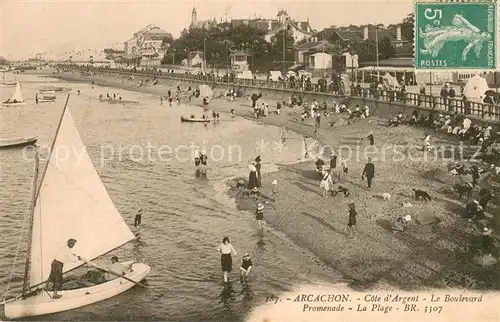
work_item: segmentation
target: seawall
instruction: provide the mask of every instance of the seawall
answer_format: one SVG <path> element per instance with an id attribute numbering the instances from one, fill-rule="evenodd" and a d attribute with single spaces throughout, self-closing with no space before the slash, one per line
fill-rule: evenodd
<path id="1" fill-rule="evenodd" d="M 175 87 L 179 86 L 184 87 L 188 85 L 195 86 L 201 84 L 206 84 L 212 87 L 215 92 L 222 92 L 230 88 L 238 88 L 246 95 L 250 95 L 254 93 L 262 92 L 264 99 L 271 102 L 282 101 L 287 101 L 291 95 L 302 95 L 304 102 L 311 102 L 314 98 L 319 102 L 326 101 L 330 103 L 333 101 L 339 102 L 343 101 L 353 109 L 356 105 L 363 106 L 368 105 L 372 115 L 384 118 L 391 118 L 402 112 L 407 115 L 411 115 L 415 109 L 427 113 L 432 112 L 446 114 L 450 114 L 454 113 L 440 108 L 432 108 L 425 106 L 418 106 L 410 104 L 406 104 L 399 101 L 378 100 L 370 98 L 353 96 L 343 96 L 313 92 L 308 92 L 277 87 L 276 83 L 266 86 L 250 85 L 251 80 L 245 84 L 239 84 L 215 82 L 194 78 L 182 78 L 182 75 L 175 74 L 171 76 L 165 75 L 156 76 L 140 73 L 121 72 L 116 70 L 99 70 L 95 72 L 100 76 L 83 76 L 78 72 L 65 72 L 52 76 L 72 81 L 80 81 L 89 82 L 94 81 L 96 85 L 115 86 L 132 90 L 155 94 L 159 91 L 152 88 L 159 87 Z M 500 121 L 493 119 L 485 119 L 480 117 L 468 116 L 477 124 L 489 125 L 493 127 L 494 132 L 500 131 Z M 140 87 L 136 86 L 139 81 L 152 80 L 155 76 L 158 81 L 158 85 L 153 85 L 149 82 Z M 134 81 L 128 80 L 130 75 L 134 76 Z M 413 97 L 413 102 L 417 99 Z"/>

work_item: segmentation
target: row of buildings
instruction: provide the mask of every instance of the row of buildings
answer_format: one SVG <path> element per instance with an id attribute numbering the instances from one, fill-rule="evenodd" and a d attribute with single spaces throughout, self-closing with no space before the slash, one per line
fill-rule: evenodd
<path id="1" fill-rule="evenodd" d="M 274 19 L 268 19 L 255 17 L 246 19 L 232 19 L 228 21 L 234 28 L 240 25 L 252 25 L 264 31 L 266 41 L 270 42 L 274 35 L 286 29 L 297 44 L 295 61 L 305 69 L 332 69 L 332 55 L 322 53 L 331 51 L 337 45 L 344 45 L 351 41 L 368 40 L 382 39 L 387 37 L 395 47 L 403 46 L 407 41 L 401 37 L 401 30 L 398 26 L 394 30 L 378 27 L 376 33 L 375 29 L 368 26 L 360 28 L 353 27 L 347 28 L 331 28 L 325 29 L 319 33 L 311 27 L 309 20 L 301 21 L 293 19 L 285 10 L 280 9 Z M 161 61 L 168 51 L 168 44 L 164 40 L 172 35 L 155 25 L 149 25 L 133 34 L 133 37 L 124 43 L 124 51 L 123 60 L 129 62 L 140 61 L 141 66 L 159 66 Z M 230 57 L 232 69 L 242 71 L 248 69 L 248 58 L 249 52 L 233 52 Z M 199 28 L 210 29 L 219 25 L 216 19 L 202 20 L 198 19 L 196 8 L 192 8 L 190 28 Z M 197 66 L 204 64 L 203 51 L 188 52 L 186 57 L 179 57 L 182 62 L 188 66 Z M 353 68 L 357 67 L 357 57 L 346 52 L 344 65 Z"/>
<path id="2" fill-rule="evenodd" d="M 314 76 L 320 77 L 334 70 L 334 61 L 339 59 L 339 55 L 332 56 L 333 52 L 337 53 L 350 47 L 350 44 L 362 41 L 373 41 L 388 39 L 393 47 L 397 49 L 406 46 L 412 46 L 409 40 L 402 37 L 401 26 L 396 25 L 391 28 L 373 25 L 326 28 L 318 32 L 311 27 L 309 20 L 301 21 L 294 19 L 282 8 L 272 20 L 258 17 L 243 19 L 232 19 L 224 23 L 230 23 L 233 28 L 242 25 L 250 25 L 261 29 L 265 34 L 264 39 L 269 42 L 278 33 L 285 30 L 294 38 L 296 55 L 294 64 L 288 70 L 306 70 Z M 132 38 L 124 43 L 124 52 L 121 59 L 126 62 L 140 62 L 140 66 L 147 67 L 159 67 L 164 56 L 169 54 L 169 44 L 165 39 L 172 39 L 172 35 L 166 31 L 155 25 L 149 25 L 135 33 Z M 397 78 L 407 80 L 412 79 L 416 83 L 413 56 L 359 63 L 357 54 L 349 51 L 340 54 L 340 64 L 345 67 L 345 72 L 362 81 L 368 81 L 374 77 L 379 77 L 389 72 Z M 236 51 L 231 53 L 229 58 L 232 71 L 243 73 L 249 69 L 248 59 L 251 53 L 243 51 Z M 205 67 L 204 53 L 200 50 L 185 53 L 186 57 L 177 57 L 177 61 L 187 67 Z M 429 82 L 440 83 L 444 81 L 455 82 L 465 80 L 472 75 L 460 73 L 447 74 L 439 73 L 432 73 L 427 76 L 423 75 Z M 209 29 L 217 27 L 222 22 L 215 19 L 203 20 L 198 19 L 196 8 L 192 8 L 190 28 L 200 28 Z"/>

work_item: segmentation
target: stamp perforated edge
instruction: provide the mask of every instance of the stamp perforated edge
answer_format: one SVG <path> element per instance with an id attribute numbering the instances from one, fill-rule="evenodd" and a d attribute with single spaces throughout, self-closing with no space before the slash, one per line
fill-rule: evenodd
<path id="1" fill-rule="evenodd" d="M 413 46 L 414 68 L 414 73 L 439 72 L 454 72 L 463 73 L 480 74 L 500 72 L 500 0 L 413 0 L 414 25 L 413 32 Z M 418 68 L 417 59 L 417 37 L 418 33 L 417 26 L 417 4 L 421 3 L 494 3 L 496 6 L 496 38 L 495 36 L 496 44 L 496 56 L 495 67 L 490 69 L 478 69 L 456 68 Z"/>

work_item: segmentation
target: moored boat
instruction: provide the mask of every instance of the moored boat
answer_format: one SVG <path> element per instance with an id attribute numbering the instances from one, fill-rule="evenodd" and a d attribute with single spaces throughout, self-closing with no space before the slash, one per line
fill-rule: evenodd
<path id="1" fill-rule="evenodd" d="M 35 148 L 35 173 L 33 183 L 31 210 L 28 220 L 29 226 L 23 289 L 21 295 L 5 301 L 4 313 L 7 318 L 14 319 L 55 313 L 77 308 L 104 300 L 124 292 L 136 285 L 146 286 L 140 283 L 151 270 L 147 264 L 130 261 L 124 261 L 120 264 L 129 269 L 122 275 L 91 262 L 99 257 L 109 253 L 135 239 L 134 235 L 122 218 L 108 194 L 86 150 L 67 106 L 69 94 L 51 147 L 51 153 L 45 169 L 38 185 L 38 171 L 39 163 L 38 150 Z M 112 279 L 108 278 L 99 283 L 84 279 L 78 280 L 78 287 L 67 287 L 58 292 L 58 297 L 52 297 L 47 288 L 52 263 L 61 246 L 73 237 L 79 244 L 73 249 L 79 257 L 77 262 L 66 262 L 62 267 L 63 275 L 87 263 L 116 277 Z M 57 151 L 69 148 L 79 153 L 69 153 L 63 158 L 57 157 Z"/>
<path id="2" fill-rule="evenodd" d="M 42 94 L 55 94 L 55 91 L 53 90 L 40 90 L 38 91 Z"/>
<path id="3" fill-rule="evenodd" d="M 204 118 L 190 118 L 182 117 L 181 115 L 181 122 L 185 122 L 202 123 L 206 123 L 211 122 L 211 120 L 207 118 L 203 119 Z"/>
<path id="4" fill-rule="evenodd" d="M 38 136 L 33 136 L 35 137 L 29 137 L 25 138 L 25 137 L 12 138 L 4 139 L 0 139 L 0 148 L 4 149 L 7 148 L 19 147 L 34 144 L 38 140 Z"/>

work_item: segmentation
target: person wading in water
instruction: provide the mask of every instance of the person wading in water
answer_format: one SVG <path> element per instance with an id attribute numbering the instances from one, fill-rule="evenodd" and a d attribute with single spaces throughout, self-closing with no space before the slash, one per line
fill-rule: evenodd
<path id="1" fill-rule="evenodd" d="M 200 155 L 198 150 L 195 150 L 194 157 L 194 164 L 196 168 L 196 174 L 199 174 L 200 170 Z"/>
<path id="2" fill-rule="evenodd" d="M 236 251 L 231 244 L 229 238 L 225 236 L 222 240 L 222 243 L 217 250 L 217 251 L 221 253 L 221 265 L 224 277 L 224 282 L 228 283 L 228 274 L 231 273 L 232 269 L 232 258 L 231 254 L 234 254 L 234 256 L 238 256 Z"/>
<path id="3" fill-rule="evenodd" d="M 143 209 L 139 209 L 138 213 L 136 214 L 134 222 L 134 226 L 138 229 L 139 229 L 142 222 L 142 219 Z"/>
<path id="4" fill-rule="evenodd" d="M 51 265 L 51 269 L 49 277 L 45 286 L 45 289 L 47 289 L 47 284 L 51 282 L 53 286 L 53 294 L 52 298 L 57 299 L 61 298 L 61 294 L 60 296 L 57 291 L 61 290 L 62 285 L 63 281 L 63 268 L 65 263 L 71 263 L 80 261 L 81 257 L 74 254 L 72 249 L 75 245 L 77 241 L 73 238 L 67 239 L 67 244 L 63 247 L 58 250 Z"/>
<path id="5" fill-rule="evenodd" d="M 201 173 L 206 174 L 207 168 L 207 162 L 208 158 L 206 154 L 206 150 L 203 150 L 200 156 L 201 169 Z"/>

